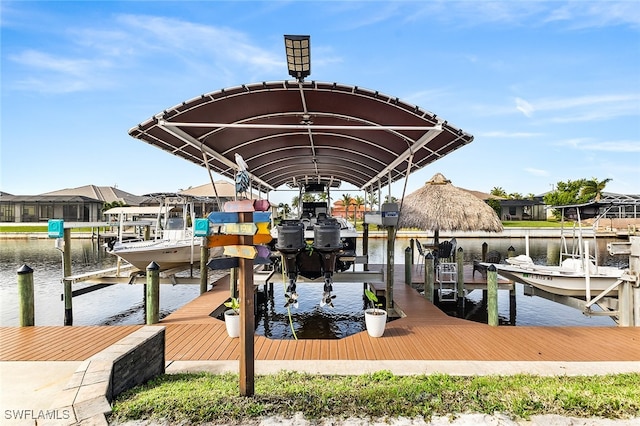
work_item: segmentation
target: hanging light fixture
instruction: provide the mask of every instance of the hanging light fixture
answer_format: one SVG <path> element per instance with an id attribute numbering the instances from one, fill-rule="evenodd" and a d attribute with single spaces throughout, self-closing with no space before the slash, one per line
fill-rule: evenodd
<path id="1" fill-rule="evenodd" d="M 290 76 L 296 78 L 299 82 L 303 82 L 305 77 L 310 75 L 310 35 L 284 35 L 288 71 Z"/>

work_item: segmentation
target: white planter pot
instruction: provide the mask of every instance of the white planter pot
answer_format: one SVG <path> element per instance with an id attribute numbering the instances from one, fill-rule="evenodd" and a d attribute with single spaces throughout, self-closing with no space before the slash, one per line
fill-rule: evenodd
<path id="1" fill-rule="evenodd" d="M 387 313 L 384 309 L 371 308 L 365 310 L 365 323 L 369 336 L 374 337 L 381 337 L 384 332 L 387 319 Z"/>
<path id="2" fill-rule="evenodd" d="M 235 312 L 235 311 L 230 309 L 224 312 L 226 329 L 229 337 L 236 338 L 240 336 L 240 315 Z"/>

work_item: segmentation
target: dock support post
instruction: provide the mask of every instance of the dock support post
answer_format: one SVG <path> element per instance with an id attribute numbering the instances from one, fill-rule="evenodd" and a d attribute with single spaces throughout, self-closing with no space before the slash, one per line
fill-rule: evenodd
<path id="1" fill-rule="evenodd" d="M 633 292 L 633 323 L 632 325 L 636 327 L 640 327 L 640 287 L 633 287 L 632 294 Z"/>
<path id="2" fill-rule="evenodd" d="M 485 242 L 483 242 L 481 250 L 481 258 L 482 262 L 485 262 L 486 260 L 487 255 L 488 251 L 488 244 Z"/>
<path id="3" fill-rule="evenodd" d="M 405 284 L 407 285 L 411 285 L 412 283 L 412 267 L 413 269 L 412 254 L 411 247 L 407 247 L 405 250 Z"/>
<path id="4" fill-rule="evenodd" d="M 63 271 L 64 303 L 65 307 L 64 318 L 64 326 L 72 326 L 73 322 L 72 301 L 72 282 L 65 278 L 71 276 L 71 239 L 70 235 L 71 229 L 65 227 L 63 236 L 64 240 L 63 255 Z"/>
<path id="5" fill-rule="evenodd" d="M 636 236 L 630 236 L 629 239 L 631 243 L 631 253 L 629 257 L 629 272 L 636 280 L 631 289 L 631 315 L 630 324 L 631 326 L 640 327 L 640 237 Z"/>
<path id="6" fill-rule="evenodd" d="M 395 234 L 396 234 L 394 226 L 387 226 L 387 263 L 386 290 L 385 294 L 386 298 L 386 310 L 389 315 L 393 306 L 393 289 L 394 269 L 395 261 L 394 257 L 395 251 Z"/>
<path id="7" fill-rule="evenodd" d="M 25 264 L 17 271 L 18 277 L 19 311 L 20 327 L 35 326 L 34 297 L 33 269 Z"/>
<path id="8" fill-rule="evenodd" d="M 412 237 L 409 242 L 410 243 L 409 247 L 410 247 L 411 254 L 410 261 L 411 264 L 414 264 L 414 260 L 415 246 L 414 240 Z"/>
<path id="9" fill-rule="evenodd" d="M 455 256 L 457 268 L 457 296 L 458 300 L 464 299 L 464 255 L 463 248 L 459 247 Z"/>
<path id="10" fill-rule="evenodd" d="M 253 273 L 254 263 L 253 259 L 239 258 L 239 266 L 238 270 L 240 307 L 240 335 L 239 384 L 240 396 L 253 396 L 255 392 L 255 354 L 254 339 L 255 323 L 254 278 Z M 239 212 L 239 223 L 253 223 L 253 212 Z M 253 236 L 244 236 L 240 235 L 240 244 L 245 245 L 253 245 Z"/>
<path id="11" fill-rule="evenodd" d="M 146 297 L 145 301 L 146 309 L 146 324 L 149 325 L 155 324 L 159 322 L 159 265 L 153 261 L 146 267 Z"/>
<path id="12" fill-rule="evenodd" d="M 434 259 L 432 254 L 428 253 L 425 257 L 424 276 L 424 297 L 428 300 L 433 303 L 434 285 Z"/>
<path id="13" fill-rule="evenodd" d="M 209 258 L 208 237 L 203 237 L 200 254 L 200 295 L 204 294 L 207 290 L 208 284 L 208 269 L 207 262 Z"/>
<path id="14" fill-rule="evenodd" d="M 495 265 L 491 264 L 487 270 L 487 303 L 488 321 L 488 325 L 493 326 L 498 326 L 498 295 L 497 274 L 497 270 Z"/>
<path id="15" fill-rule="evenodd" d="M 510 324 L 514 326 L 516 325 L 517 300 L 516 293 L 516 286 L 513 282 L 512 287 L 509 291 L 509 308 L 510 320 Z"/>
<path id="16" fill-rule="evenodd" d="M 632 317 L 633 313 L 632 309 L 633 303 L 632 299 L 633 295 L 630 281 L 625 281 L 619 286 L 618 291 L 618 325 L 624 327 L 628 327 L 632 325 L 633 318 Z"/>
<path id="17" fill-rule="evenodd" d="M 363 266 L 364 271 L 368 271 L 369 269 L 368 261 L 369 245 L 369 224 L 365 223 L 363 223 L 363 237 L 362 244 L 363 256 L 365 256 L 366 260 Z"/>
<path id="18" fill-rule="evenodd" d="M 231 268 L 230 270 L 229 281 L 229 297 L 232 298 L 237 298 L 238 296 L 238 268 Z"/>

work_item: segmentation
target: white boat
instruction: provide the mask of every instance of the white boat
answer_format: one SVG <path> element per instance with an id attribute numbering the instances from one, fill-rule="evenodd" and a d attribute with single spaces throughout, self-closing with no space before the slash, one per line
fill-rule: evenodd
<path id="1" fill-rule="evenodd" d="M 155 238 L 148 240 L 115 240 L 107 245 L 108 252 L 117 256 L 141 270 L 145 270 L 151 262 L 155 262 L 163 270 L 199 263 L 201 247 L 203 238 L 194 236 L 193 227 L 194 217 L 193 204 L 182 197 L 165 198 L 157 212 L 156 221 Z M 222 255 L 222 248 L 210 249 L 210 257 L 216 257 Z"/>
<path id="2" fill-rule="evenodd" d="M 607 212 L 610 205 L 595 203 L 554 207 L 561 210 L 563 219 L 563 227 L 561 235 L 559 265 L 541 265 L 535 264 L 528 254 L 506 259 L 507 264 L 495 264 L 499 275 L 514 281 L 530 285 L 553 294 L 585 298 L 589 300 L 594 296 L 604 292 L 610 296 L 617 296 L 617 287 L 625 270 L 615 267 L 598 265 L 595 235 L 595 229 L 589 228 L 583 227 L 582 219 L 595 218 L 594 227 L 595 228 L 601 216 Z M 575 220 L 572 229 L 568 231 L 564 228 L 564 218 L 569 218 Z M 589 241 L 583 237 L 587 230 L 592 237 L 594 250 L 591 254 Z M 600 212 L 600 207 L 605 207 L 604 212 Z M 568 238 L 572 240 L 571 244 L 567 243 Z"/>
<path id="3" fill-rule="evenodd" d="M 620 279 L 624 270 L 615 267 L 605 266 L 597 266 L 593 261 L 589 261 L 588 268 L 584 267 L 584 260 L 567 258 L 559 266 L 539 265 L 534 264 L 531 258 L 525 255 L 521 255 L 506 260 L 509 264 L 496 264 L 499 275 L 516 282 L 528 284 L 550 293 L 568 296 L 586 297 L 588 289 L 594 295 L 608 289 Z M 612 296 L 617 295 L 617 287 L 608 292 Z"/>

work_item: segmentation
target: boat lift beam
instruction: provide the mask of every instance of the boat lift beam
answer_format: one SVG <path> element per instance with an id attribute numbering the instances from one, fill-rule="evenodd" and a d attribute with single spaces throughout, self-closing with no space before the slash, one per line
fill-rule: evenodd
<path id="1" fill-rule="evenodd" d="M 355 271 L 335 272 L 332 277 L 332 281 L 335 283 L 384 283 L 384 274 L 382 270 L 377 271 Z M 270 284 L 276 282 L 281 282 L 281 274 L 274 271 L 267 277 L 263 283 L 255 282 L 255 285 Z M 298 276 L 296 283 L 318 283 L 323 282 L 324 277 L 320 277 L 315 279 L 307 279 L 302 276 Z"/>

